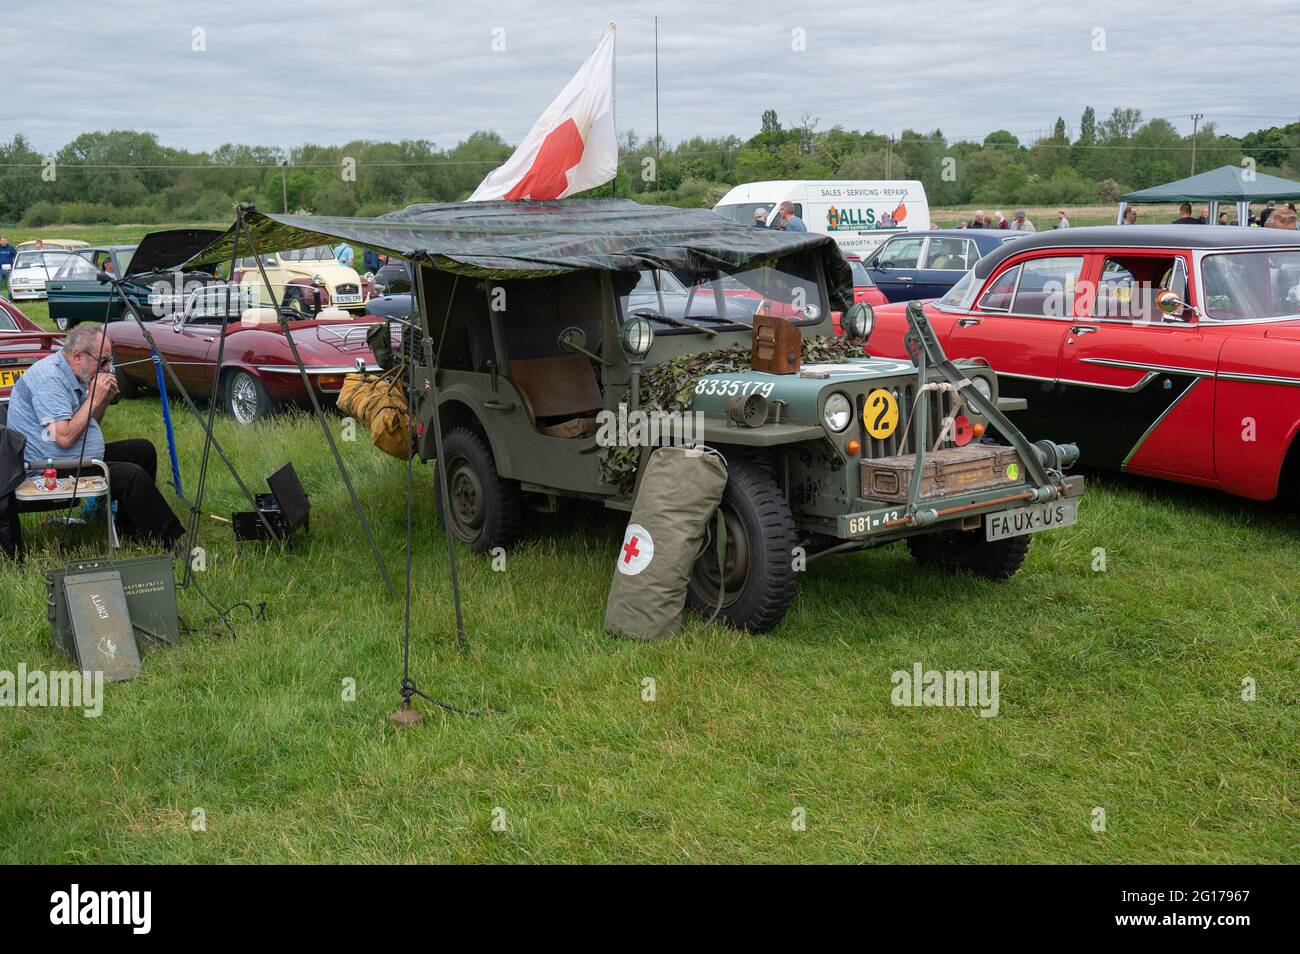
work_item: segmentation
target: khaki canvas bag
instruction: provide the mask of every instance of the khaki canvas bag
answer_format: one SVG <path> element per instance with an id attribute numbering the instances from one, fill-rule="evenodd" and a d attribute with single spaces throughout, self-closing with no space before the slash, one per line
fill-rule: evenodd
<path id="1" fill-rule="evenodd" d="M 372 443 L 386 453 L 403 460 L 409 459 L 411 452 L 409 433 L 409 410 L 405 391 L 401 382 L 402 364 L 382 374 L 354 373 L 346 375 L 337 403 L 340 410 L 370 429 Z"/>
<path id="2" fill-rule="evenodd" d="M 618 555 L 608 598 L 604 629 L 611 634 L 645 640 L 660 639 L 680 631 L 689 575 L 702 546 L 710 520 L 720 504 L 727 481 L 726 461 L 714 450 L 671 446 L 658 448 L 650 455 Z"/>

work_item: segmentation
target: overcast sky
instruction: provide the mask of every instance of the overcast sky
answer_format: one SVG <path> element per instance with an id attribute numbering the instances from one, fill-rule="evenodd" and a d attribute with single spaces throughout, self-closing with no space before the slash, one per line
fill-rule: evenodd
<path id="1" fill-rule="evenodd" d="M 1089 103 L 1102 119 L 1115 106 L 1134 106 L 1190 132 L 1189 113 L 1202 112 L 1224 132 L 1238 133 L 1300 119 L 1300 5 L 1293 0 L 1150 2 L 1099 0 L 1073 3 L 931 0 L 910 3 L 668 0 L 653 2 L 360 3 L 322 0 L 167 3 L 67 0 L 6 6 L 0 41 L 7 91 L 0 103 L 0 139 L 21 131 L 42 151 L 52 151 L 83 131 L 124 128 L 154 131 L 165 145 L 205 150 L 232 141 L 279 146 L 425 138 L 447 148 L 477 129 L 493 129 L 515 143 L 588 55 L 608 20 L 617 22 L 617 127 L 650 136 L 654 129 L 653 15 L 659 15 L 661 129 L 670 143 L 695 135 L 753 135 L 763 109 L 774 108 L 788 127 L 809 113 L 823 130 L 833 126 L 889 132 L 940 129 L 950 138 L 978 137 L 1004 127 L 1029 142 L 1062 114 L 1073 131 Z"/>

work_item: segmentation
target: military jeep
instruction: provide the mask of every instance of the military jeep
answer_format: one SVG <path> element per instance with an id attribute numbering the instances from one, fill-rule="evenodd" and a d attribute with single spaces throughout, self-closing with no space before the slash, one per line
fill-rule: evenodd
<path id="1" fill-rule="evenodd" d="M 529 511 L 555 511 L 567 497 L 597 500 L 610 509 L 631 510 L 643 465 L 656 444 L 693 441 L 721 451 L 730 471 L 722 506 L 726 533 L 711 536 L 691 575 L 687 601 L 707 613 L 721 600 L 723 618 L 736 627 L 763 632 L 779 624 L 793 598 L 799 570 L 819 557 L 904 540 L 919 562 L 1004 580 L 1023 563 L 1033 532 L 1074 522 L 1083 479 L 1061 474 L 1078 453 L 1071 446 L 1026 443 L 999 405 L 996 374 L 982 362 L 949 363 L 918 310 L 913 311 L 913 362 L 869 357 L 870 305 L 853 306 L 848 267 L 830 239 L 747 230 L 705 213 L 632 207 L 654 213 L 656 231 L 637 221 L 590 236 L 598 266 L 518 278 L 503 269 L 479 279 L 438 267 L 418 269 L 425 359 L 414 368 L 422 458 L 438 457 L 433 396 L 441 430 L 440 517 L 446 530 L 479 553 L 513 544 Z M 797 329 L 798 368 L 754 369 L 754 322 Z M 565 242 L 538 232 L 540 209 L 518 215 L 519 238 L 543 242 L 554 252 Z M 558 215 L 572 215 L 569 203 L 534 203 Z M 718 535 L 726 541 L 721 565 L 716 550 Z"/>
<path id="2" fill-rule="evenodd" d="M 1083 478 L 1063 475 L 1078 453 L 1071 445 L 1027 442 L 1009 419 L 993 370 L 980 361 L 950 362 L 917 307 L 910 312 L 909 361 L 870 357 L 871 307 L 854 304 L 850 269 L 831 237 L 739 226 L 709 211 L 659 208 L 617 199 L 566 201 L 453 203 L 416 206 L 372 220 L 248 213 L 243 221 L 261 250 L 298 247 L 306 240 L 340 239 L 407 259 L 413 266 L 412 302 L 404 343 L 420 459 L 436 460 L 438 514 L 449 534 L 479 553 L 511 546 L 529 513 L 560 510 L 573 497 L 629 512 L 653 445 L 680 442 L 717 449 L 727 461 L 729 477 L 720 511 L 689 579 L 688 602 L 742 629 L 767 632 L 781 621 L 794 595 L 798 572 L 822 556 L 904 541 L 918 562 L 1003 580 L 1019 569 L 1035 532 L 1075 522 Z M 225 239 L 200 257 L 229 255 Z"/>

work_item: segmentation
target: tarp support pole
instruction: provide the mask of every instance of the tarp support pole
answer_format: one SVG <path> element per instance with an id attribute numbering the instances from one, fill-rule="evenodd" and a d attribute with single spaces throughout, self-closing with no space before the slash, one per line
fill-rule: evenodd
<path id="1" fill-rule="evenodd" d="M 277 319 L 293 356 L 301 380 L 312 405 L 315 416 L 320 425 L 352 504 L 354 510 L 365 535 L 382 578 L 390 595 L 396 595 L 396 591 L 378 546 L 352 483 L 301 357 L 283 312 L 283 307 L 277 306 Z M 273 290 L 250 229 L 245 230 L 251 253 L 268 293 Z M 243 228 L 245 210 L 252 207 L 241 204 L 236 209 L 237 227 Z M 286 283 L 285 298 L 286 303 L 290 289 Z"/>
<path id="2" fill-rule="evenodd" d="M 452 528 L 449 481 L 446 473 L 440 420 L 438 380 L 439 363 L 444 350 L 446 335 L 459 285 L 460 275 L 454 275 L 446 313 L 441 330 L 437 352 L 430 354 L 432 343 L 427 333 L 428 325 L 423 278 L 417 271 L 415 285 L 416 302 L 421 325 L 426 331 L 424 338 L 424 355 L 429 368 L 429 398 L 431 406 L 431 425 L 434 432 L 436 467 L 443 472 L 437 483 L 440 487 L 440 501 L 446 524 L 444 529 L 447 540 L 449 567 L 452 585 L 456 624 L 457 643 L 461 650 L 467 648 L 460 595 L 455 537 Z M 419 269 L 421 260 L 428 261 L 428 254 L 418 253 L 412 260 Z"/>
<path id="3" fill-rule="evenodd" d="M 168 445 L 169 456 L 172 470 L 173 484 L 177 495 L 183 497 L 183 492 L 179 465 L 170 410 L 170 405 L 161 358 L 157 352 L 153 350 L 152 357 L 155 368 L 157 385 L 159 390 L 162 413 Z"/>
<path id="4" fill-rule="evenodd" d="M 121 299 L 125 308 L 137 325 L 152 352 L 158 355 L 189 410 L 206 432 L 206 440 L 216 452 L 272 539 L 277 543 L 281 543 L 279 535 L 258 508 L 255 498 L 222 448 L 169 361 L 162 356 L 150 331 L 138 312 L 135 304 L 119 285 L 124 279 L 117 279 L 110 281 Z M 192 552 L 198 509 L 197 504 L 191 504 L 191 527 L 187 530 L 186 569 L 180 588 L 187 588 L 192 565 L 188 555 Z M 178 498 L 185 499 L 178 491 Z"/>

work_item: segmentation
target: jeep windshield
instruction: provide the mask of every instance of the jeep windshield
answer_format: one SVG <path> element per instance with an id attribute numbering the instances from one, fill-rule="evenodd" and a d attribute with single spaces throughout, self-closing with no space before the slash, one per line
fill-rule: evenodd
<path id="1" fill-rule="evenodd" d="M 693 333 L 705 330 L 748 330 L 756 314 L 784 317 L 800 324 L 817 324 L 828 309 L 814 268 L 808 269 L 812 277 L 799 275 L 792 271 L 765 266 L 733 274 L 716 273 L 698 274 L 652 270 L 638 271 L 636 284 L 619 299 L 624 319 L 634 316 L 648 317 L 663 332 Z"/>

